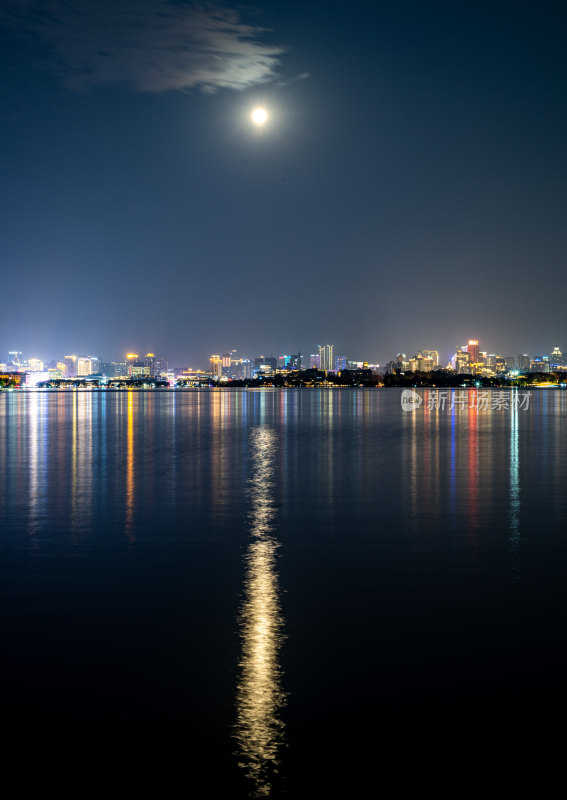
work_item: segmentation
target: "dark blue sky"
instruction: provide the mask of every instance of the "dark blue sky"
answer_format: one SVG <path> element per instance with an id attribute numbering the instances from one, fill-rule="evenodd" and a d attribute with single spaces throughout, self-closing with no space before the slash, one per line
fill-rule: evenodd
<path id="1" fill-rule="evenodd" d="M 1 288 L 3 300 L 0 347 L 52 359 L 69 352 L 98 354 L 113 360 L 126 350 L 162 352 L 175 364 L 204 365 L 210 353 L 236 348 L 244 355 L 312 350 L 318 342 L 333 342 L 337 352 L 383 362 L 402 350 L 410 355 L 421 347 L 439 349 L 445 361 L 469 337 L 479 337 L 481 349 L 504 354 L 548 353 L 555 344 L 567 351 L 565 316 L 566 269 L 566 12 L 559 3 L 483 2 L 265 3 L 248 13 L 242 6 L 203 7 L 164 0 L 72 0 L 0 2 Z M 255 104 L 266 104 L 273 117 L 260 136 L 247 121 Z"/>

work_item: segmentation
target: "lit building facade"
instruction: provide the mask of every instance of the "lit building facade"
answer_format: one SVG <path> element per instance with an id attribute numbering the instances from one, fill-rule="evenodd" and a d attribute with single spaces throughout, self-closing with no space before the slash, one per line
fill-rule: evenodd
<path id="1" fill-rule="evenodd" d="M 77 359 L 76 370 L 76 376 L 81 377 L 87 376 L 92 374 L 91 361 L 91 357 L 80 357 Z"/>
<path id="2" fill-rule="evenodd" d="M 325 371 L 334 369 L 333 348 L 334 346 L 330 344 L 322 345 L 318 346 L 319 352 L 319 357 L 320 369 Z"/>
<path id="3" fill-rule="evenodd" d="M 479 349 L 479 341 L 472 339 L 468 341 L 467 350 L 469 354 L 470 358 L 470 363 L 474 364 L 478 363 Z"/>
<path id="4" fill-rule="evenodd" d="M 77 355 L 69 355 L 64 357 L 64 362 L 66 366 L 66 377 L 77 377 Z"/>
<path id="5" fill-rule="evenodd" d="M 439 363 L 439 355 L 438 351 L 434 350 L 425 350 L 420 351 L 425 359 L 426 358 L 431 359 L 432 369 L 438 367 Z"/>
<path id="6" fill-rule="evenodd" d="M 211 376 L 215 378 L 219 378 L 222 376 L 222 372 L 223 360 L 219 354 L 213 354 L 210 358 L 210 370 Z"/>

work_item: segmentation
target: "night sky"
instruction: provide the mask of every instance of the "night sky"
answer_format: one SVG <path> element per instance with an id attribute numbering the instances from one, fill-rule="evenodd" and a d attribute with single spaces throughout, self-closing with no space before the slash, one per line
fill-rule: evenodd
<path id="1" fill-rule="evenodd" d="M 336 354 L 383 363 L 397 353 L 435 347 L 445 362 L 460 343 L 479 337 L 481 349 L 508 355 L 549 353 L 555 344 L 567 351 L 565 316 L 566 276 L 567 14 L 564 3 L 528 2 L 263 2 L 252 7 L 144 0 L 20 0 L 0 3 L 1 360 L 13 349 L 49 360 L 70 353 L 99 355 L 110 361 L 127 351 L 164 353 L 172 364 L 206 367 L 210 354 L 235 349 L 242 355 L 313 351 L 317 343 L 334 342 Z M 248 119 L 256 104 L 270 109 L 270 123 L 259 132 Z"/>

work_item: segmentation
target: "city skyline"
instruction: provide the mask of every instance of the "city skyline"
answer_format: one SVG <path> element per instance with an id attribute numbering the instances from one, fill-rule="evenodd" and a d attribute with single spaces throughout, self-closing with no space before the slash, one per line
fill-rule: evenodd
<path id="1" fill-rule="evenodd" d="M 545 352 L 532 351 L 528 353 L 504 354 L 480 349 L 483 341 L 470 338 L 467 343 L 456 346 L 454 353 L 446 362 L 437 350 L 423 348 L 405 353 L 400 352 L 383 362 L 374 362 L 366 358 L 357 358 L 336 350 L 332 344 L 317 345 L 314 352 L 268 355 L 243 354 L 234 349 L 211 355 L 201 364 L 172 364 L 165 354 L 127 352 L 114 360 L 100 356 L 68 355 L 49 360 L 31 356 L 25 357 L 23 351 L 16 350 L 8 351 L 8 358 L 4 361 L 0 360 L 0 372 L 18 371 L 34 373 L 57 373 L 58 377 L 84 377 L 101 373 L 107 377 L 170 376 L 183 371 L 208 374 L 215 379 L 243 379 L 264 372 L 271 374 L 281 371 L 313 369 L 335 372 L 351 369 L 370 368 L 377 373 L 427 372 L 448 369 L 461 373 L 519 371 L 550 371 L 554 366 L 567 367 L 567 357 L 557 345 Z"/>

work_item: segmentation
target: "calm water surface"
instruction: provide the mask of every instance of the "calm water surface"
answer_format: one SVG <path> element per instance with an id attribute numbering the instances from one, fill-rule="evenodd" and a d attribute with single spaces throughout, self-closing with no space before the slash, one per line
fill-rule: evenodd
<path id="1" fill-rule="evenodd" d="M 481 742 L 539 738 L 567 710 L 562 691 L 566 668 L 567 488 L 567 392 L 534 391 L 528 410 L 427 410 L 427 398 L 415 413 L 402 412 L 399 390 L 305 390 L 245 391 L 0 393 L 0 558 L 3 722 L 17 742 L 33 742 L 50 755 L 84 750 L 99 758 L 118 753 L 141 781 L 139 765 L 167 763 L 167 773 L 182 776 L 188 791 L 200 781 L 214 788 L 197 796 L 330 796 L 330 788 L 371 778 L 375 782 L 420 758 L 432 765 L 450 752 L 476 753 Z"/>

